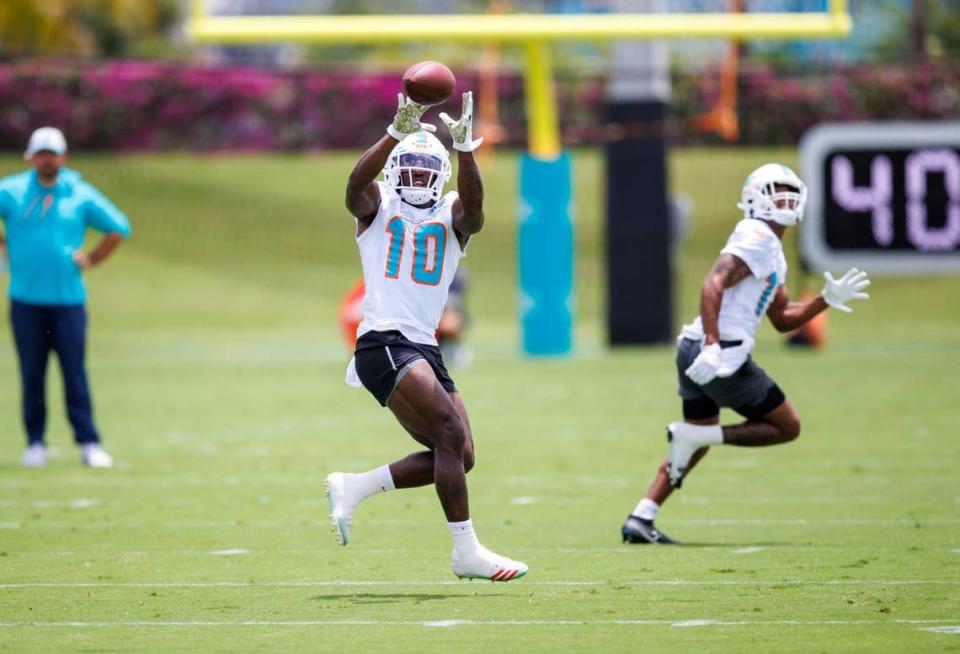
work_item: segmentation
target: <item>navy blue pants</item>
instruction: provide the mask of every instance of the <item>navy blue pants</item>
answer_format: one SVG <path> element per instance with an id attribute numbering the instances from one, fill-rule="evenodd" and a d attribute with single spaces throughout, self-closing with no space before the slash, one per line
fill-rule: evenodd
<path id="1" fill-rule="evenodd" d="M 22 407 L 24 424 L 29 444 L 43 443 L 46 421 L 45 378 L 49 352 L 55 351 L 59 360 L 62 373 L 68 417 L 78 444 L 94 443 L 100 440 L 94 425 L 91 400 L 85 368 L 86 314 L 84 305 L 34 305 L 11 300 L 11 320 L 20 366 L 22 390 Z"/>

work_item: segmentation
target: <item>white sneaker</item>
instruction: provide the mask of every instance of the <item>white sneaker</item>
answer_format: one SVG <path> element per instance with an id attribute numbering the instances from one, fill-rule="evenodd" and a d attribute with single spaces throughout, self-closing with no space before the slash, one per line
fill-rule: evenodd
<path id="1" fill-rule="evenodd" d="M 680 488 L 691 459 L 694 453 L 705 445 L 699 436 L 703 426 L 682 422 L 670 422 L 667 427 L 667 437 L 669 444 L 669 474 L 671 485 L 676 488 Z"/>
<path id="2" fill-rule="evenodd" d="M 46 447 L 41 443 L 33 443 L 28 446 L 24 452 L 22 459 L 22 466 L 29 468 L 40 468 L 45 466 L 46 460 Z"/>
<path id="3" fill-rule="evenodd" d="M 347 474 L 336 472 L 327 476 L 324 483 L 326 495 L 330 511 L 330 523 L 338 544 L 346 546 L 350 540 L 349 529 L 353 514 L 360 502 L 350 496 L 347 487 Z"/>
<path id="4" fill-rule="evenodd" d="M 93 468 L 111 468 L 113 465 L 113 458 L 102 448 L 100 444 L 93 443 L 81 446 L 81 458 L 84 465 Z"/>
<path id="5" fill-rule="evenodd" d="M 528 571 L 527 564 L 498 555 L 486 549 L 483 545 L 478 545 L 474 551 L 466 555 L 461 554 L 457 549 L 453 550 L 451 561 L 453 572 L 457 577 L 471 579 L 485 579 L 504 582 L 523 577 Z"/>

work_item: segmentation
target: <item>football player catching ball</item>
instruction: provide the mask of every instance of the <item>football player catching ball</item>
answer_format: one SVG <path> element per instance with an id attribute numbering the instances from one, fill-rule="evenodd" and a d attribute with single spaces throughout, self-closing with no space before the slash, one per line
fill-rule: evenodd
<path id="1" fill-rule="evenodd" d="M 479 543 L 470 518 L 465 474 L 474 466 L 474 444 L 465 405 L 444 364 L 435 335 L 454 274 L 470 240 L 483 227 L 483 188 L 473 152 L 483 142 L 472 135 L 473 98 L 470 92 L 464 93 L 460 119 L 440 114 L 451 135 L 458 158 L 457 192 L 442 193 L 452 171 L 447 150 L 431 133 L 433 126 L 419 123 L 426 108 L 401 95 L 395 119 L 381 139 L 362 155 L 349 177 L 345 204 L 356 220 L 356 239 L 363 269 L 365 292 L 355 354 L 347 370 L 347 382 L 367 389 L 382 406 L 388 407 L 408 434 L 425 448 L 397 461 L 360 474 L 334 472 L 325 479 L 333 529 L 340 544 L 348 544 L 350 523 L 361 500 L 384 491 L 434 484 L 453 540 L 452 569 L 457 577 L 509 581 L 526 575 L 528 565 L 493 553 Z M 382 171 L 384 181 L 375 181 Z"/>

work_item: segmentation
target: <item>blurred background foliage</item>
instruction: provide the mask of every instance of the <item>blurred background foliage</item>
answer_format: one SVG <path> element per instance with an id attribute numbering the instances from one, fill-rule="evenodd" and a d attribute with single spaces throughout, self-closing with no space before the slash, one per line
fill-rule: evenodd
<path id="1" fill-rule="evenodd" d="M 1 0 L 0 5 L 0 149 L 18 150 L 27 131 L 44 123 L 65 127 L 78 150 L 327 150 L 369 141 L 393 113 L 398 74 L 411 62 L 426 58 L 443 60 L 456 70 L 462 89 L 475 88 L 479 100 L 496 89 L 496 113 L 491 124 L 502 146 L 523 146 L 526 136 L 521 49 L 509 46 L 450 43 L 322 46 L 318 45 L 196 46 L 183 37 L 190 0 Z M 953 118 L 960 103 L 960 0 L 848 0 L 855 27 L 850 39 L 801 42 L 750 41 L 736 49 L 736 115 L 740 133 L 728 142 L 765 145 L 793 144 L 814 121 L 832 121 Z M 384 13 L 583 12 L 609 11 L 610 2 L 602 0 L 239 0 L 205 0 L 206 11 L 216 15 Z M 690 39 L 669 41 L 672 79 L 670 135 L 675 144 L 717 144 L 725 141 L 700 120 L 723 103 L 722 80 L 732 55 L 727 41 Z M 566 145 L 603 144 L 609 138 L 599 120 L 605 100 L 609 44 L 565 43 L 552 46 L 562 132 Z M 746 0 L 746 11 L 823 11 L 827 0 Z M 733 6 L 731 0 L 671 0 L 668 11 L 720 12 Z"/>
<path id="2" fill-rule="evenodd" d="M 7 58 L 25 54 L 65 54 L 95 57 L 152 56 L 170 53 L 169 36 L 182 17 L 182 4 L 175 0 L 4 0 L 0 5 L 0 55 Z"/>
<path id="3" fill-rule="evenodd" d="M 190 10 L 190 0 L 4 0 L 0 5 L 0 56 L 7 58 L 26 55 L 65 54 L 89 57 L 181 57 L 194 51 L 183 41 L 181 26 Z M 756 43 L 749 51 L 750 58 L 795 63 L 811 59 L 852 60 L 915 57 L 949 58 L 960 53 L 960 0 L 849 0 L 848 5 L 856 26 L 852 37 L 842 42 Z M 397 14 L 517 12 L 587 13 L 609 11 L 609 2 L 583 0 L 400 0 L 389 2 L 375 0 L 205 0 L 208 13 L 222 15 L 297 14 Z M 363 61 L 373 64 L 391 61 L 397 50 L 415 51 L 423 46 L 356 46 L 298 48 L 298 62 Z M 559 66 L 595 67 L 603 64 L 606 47 L 592 44 L 576 44 L 559 47 Z M 754 0 L 745 2 L 746 11 L 821 11 L 827 0 Z M 703 48 L 720 53 L 722 42 L 684 43 L 671 53 L 681 66 L 703 62 Z M 668 11 L 727 12 L 729 0 L 673 0 L 666 4 Z M 469 51 L 450 43 L 448 62 L 470 61 Z M 519 57 L 508 50 L 506 60 L 519 64 Z"/>

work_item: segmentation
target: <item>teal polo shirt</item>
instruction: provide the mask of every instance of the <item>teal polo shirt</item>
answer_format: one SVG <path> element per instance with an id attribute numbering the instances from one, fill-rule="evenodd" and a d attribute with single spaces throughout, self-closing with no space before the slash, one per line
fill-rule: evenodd
<path id="1" fill-rule="evenodd" d="M 125 215 L 92 185 L 84 181 L 78 172 L 63 167 L 53 187 L 41 186 L 35 170 L 0 179 L 0 216 L 4 223 L 9 259 L 10 280 L 9 298 L 20 302 L 45 305 L 76 305 L 85 303 L 86 293 L 81 271 L 72 258 L 73 253 L 83 245 L 87 227 L 104 233 L 115 232 L 126 238 L 131 234 L 131 228 Z"/>

